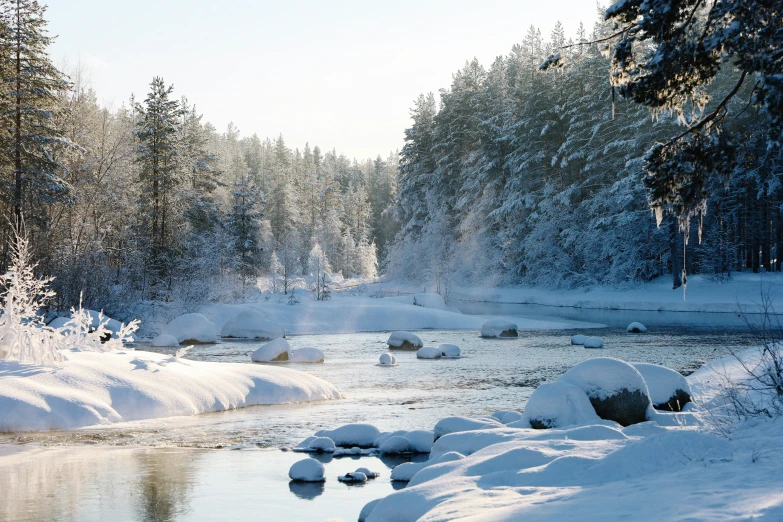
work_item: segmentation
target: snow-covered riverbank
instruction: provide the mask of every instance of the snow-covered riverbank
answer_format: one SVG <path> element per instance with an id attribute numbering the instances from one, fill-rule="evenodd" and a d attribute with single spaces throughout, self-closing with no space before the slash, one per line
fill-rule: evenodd
<path id="1" fill-rule="evenodd" d="M 143 351 L 93 352 L 66 351 L 62 367 L 47 367 L 21 364 L 9 361 L 0 361 L 0 431 L 21 431 L 77 428 L 92 425 L 227 410 L 253 405 L 290 403 L 340 398 L 337 389 L 322 379 L 305 373 L 279 367 L 232 363 L 213 363 L 193 361 Z"/>

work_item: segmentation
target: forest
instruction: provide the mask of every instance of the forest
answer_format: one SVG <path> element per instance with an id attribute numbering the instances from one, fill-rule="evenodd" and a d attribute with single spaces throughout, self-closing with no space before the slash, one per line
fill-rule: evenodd
<path id="1" fill-rule="evenodd" d="M 583 26 L 570 38 L 559 23 L 547 39 L 532 25 L 521 42 L 486 68 L 474 58 L 454 74 L 450 88 L 416 98 L 402 151 L 361 161 L 308 144 L 293 149 L 282 137 L 243 136 L 232 123 L 223 132 L 203 120 L 195 104 L 160 77 L 153 78 L 143 99 L 132 96 L 121 107 L 102 106 L 80 67 L 65 70 L 51 63 L 44 6 L 29 0 L 4 3 L 0 19 L 0 116 L 4 132 L 0 134 L 0 214 L 0 269 L 8 266 L 14 228 L 22 226 L 30 240 L 39 273 L 54 277 L 55 309 L 66 309 L 78 303 L 123 315 L 133 303 L 145 301 L 198 302 L 239 299 L 264 275 L 287 293 L 294 279 L 314 276 L 324 290 L 332 277 L 378 277 L 432 285 L 445 296 L 451 284 L 507 285 L 524 284 L 558 287 L 633 284 L 669 274 L 676 289 L 693 273 L 705 274 L 719 282 L 737 271 L 781 271 L 783 235 L 779 148 L 770 147 L 761 105 L 748 102 L 759 91 L 739 68 L 723 67 L 690 104 L 690 109 L 656 108 L 621 95 L 607 78 L 619 32 L 600 15 L 590 34 Z M 716 106 L 734 113 L 724 129 L 688 152 L 704 164 L 703 150 L 735 151 L 732 169 L 713 176 L 684 164 L 682 179 L 698 180 L 686 211 L 676 198 L 658 200 L 649 186 L 651 145 L 674 136 Z M 555 52 L 559 67 L 544 68 Z"/>

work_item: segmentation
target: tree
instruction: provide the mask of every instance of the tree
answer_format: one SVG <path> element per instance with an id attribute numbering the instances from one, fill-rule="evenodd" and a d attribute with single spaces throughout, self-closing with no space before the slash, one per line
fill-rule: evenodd
<path id="1" fill-rule="evenodd" d="M 233 188 L 233 205 L 229 218 L 230 228 L 233 234 L 236 254 L 238 258 L 238 265 L 237 270 L 242 281 L 243 293 L 248 278 L 254 278 L 258 275 L 260 247 L 258 242 L 258 238 L 260 226 L 259 221 L 263 214 L 257 209 L 263 199 L 263 195 L 251 181 L 249 172 L 245 171 L 239 177 Z"/>
<path id="2" fill-rule="evenodd" d="M 0 163 L 3 179 L 0 189 L 1 200 L 11 208 L 15 221 L 44 228 L 46 209 L 49 204 L 69 198 L 69 186 L 59 175 L 60 165 L 57 152 L 73 145 L 56 125 L 58 116 L 64 109 L 60 102 L 60 95 L 69 85 L 64 75 L 52 65 L 46 49 L 54 40 L 46 34 L 45 7 L 33 0 L 3 0 L 0 4 L 0 71 L 3 80 L 0 89 L 0 119 L 2 126 L 0 133 Z M 9 231 L 6 227 L 3 265 L 5 265 L 9 242 Z"/>

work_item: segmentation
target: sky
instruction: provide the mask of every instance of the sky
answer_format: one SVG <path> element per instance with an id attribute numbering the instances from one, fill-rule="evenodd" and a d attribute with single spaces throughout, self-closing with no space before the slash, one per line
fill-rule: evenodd
<path id="1" fill-rule="evenodd" d="M 453 74 L 474 56 L 487 68 L 496 56 L 507 54 L 513 44 L 519 43 L 532 24 L 547 37 L 558 20 L 564 25 L 568 37 L 575 34 L 581 20 L 589 31 L 597 17 L 596 3 L 588 0 L 447 0 L 343 1 L 263 0 L 48 0 L 49 33 L 58 37 L 49 50 L 54 63 L 67 70 L 81 64 L 103 104 L 118 107 L 133 95 L 143 101 L 153 76 L 161 76 L 167 84 L 173 84 L 177 96 L 186 96 L 204 117 L 222 132 L 232 121 L 244 136 L 274 137 L 282 133 L 289 147 L 303 147 L 306 142 L 359 159 L 387 155 L 403 145 L 404 129 L 410 125 L 410 109 L 417 95 L 449 87 Z"/>

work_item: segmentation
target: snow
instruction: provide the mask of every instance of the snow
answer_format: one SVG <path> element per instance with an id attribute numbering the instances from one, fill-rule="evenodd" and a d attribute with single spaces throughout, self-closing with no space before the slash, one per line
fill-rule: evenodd
<path id="1" fill-rule="evenodd" d="M 434 430 L 414 430 L 405 433 L 404 437 L 409 441 L 411 451 L 415 453 L 428 453 L 430 452 L 434 442 Z"/>
<path id="2" fill-rule="evenodd" d="M 384 353 L 379 356 L 379 366 L 396 366 L 396 357 L 393 355 L 388 353 Z"/>
<path id="3" fill-rule="evenodd" d="M 254 310 L 243 310 L 223 326 L 221 332 L 222 337 L 242 338 L 270 340 L 285 336 L 285 330 L 270 321 L 262 314 L 258 311 Z"/>
<path id="4" fill-rule="evenodd" d="M 348 424 L 332 430 L 323 430 L 317 431 L 315 435 L 321 437 L 330 437 L 338 447 L 357 447 L 366 448 L 373 447 L 373 443 L 380 434 L 379 430 L 374 425 L 359 423 L 354 424 Z"/>
<path id="5" fill-rule="evenodd" d="M 368 477 L 364 473 L 358 472 L 349 472 L 344 475 L 338 476 L 338 481 L 346 483 L 362 483 L 367 481 Z"/>
<path id="6" fill-rule="evenodd" d="M 173 336 L 168 334 L 160 334 L 153 339 L 150 344 L 154 347 L 179 347 L 179 343 L 177 339 Z"/>
<path id="7" fill-rule="evenodd" d="M 416 335 L 410 332 L 404 331 L 396 331 L 391 334 L 387 341 L 390 348 L 412 349 L 421 348 L 423 344 L 422 340 Z"/>
<path id="8" fill-rule="evenodd" d="M 507 423 L 518 421 L 522 419 L 522 414 L 516 411 L 506 410 L 502 410 L 494 412 L 491 416 L 499 421 L 504 424 L 509 424 Z"/>
<path id="9" fill-rule="evenodd" d="M 520 423 L 526 422 L 530 426 L 537 428 L 561 428 L 581 424 L 600 423 L 601 421 L 584 391 L 575 385 L 565 381 L 558 380 L 554 382 L 541 384 L 534 392 L 526 404 Z"/>
<path id="10" fill-rule="evenodd" d="M 583 343 L 584 347 L 591 349 L 603 348 L 603 343 L 602 339 L 595 337 L 586 337 Z"/>
<path id="11" fill-rule="evenodd" d="M 627 328 L 627 332 L 632 333 L 644 333 L 648 332 L 646 326 L 639 322 L 633 322 L 629 324 Z"/>
<path id="12" fill-rule="evenodd" d="M 156 353 L 129 350 L 113 352 L 91 352 L 65 351 L 62 367 L 53 368 L 21 364 L 9 361 L 0 361 L 0 431 L 22 431 L 76 428 L 93 425 L 228 410 L 252 405 L 291 403 L 340 398 L 335 387 L 320 378 L 292 370 L 237 363 L 213 363 L 187 360 Z"/>
<path id="13" fill-rule="evenodd" d="M 323 363 L 325 359 L 323 352 L 319 349 L 312 347 L 302 347 L 294 350 L 291 359 L 292 362 L 301 363 Z"/>
<path id="14" fill-rule="evenodd" d="M 417 358 L 422 359 L 440 359 L 442 356 L 442 351 L 439 349 L 431 347 L 421 347 L 416 353 Z"/>
<path id="15" fill-rule="evenodd" d="M 644 379 L 648 389 L 651 400 L 654 405 L 665 404 L 676 395 L 677 390 L 681 390 L 691 396 L 691 390 L 686 378 L 674 370 L 659 365 L 644 363 L 631 363 L 640 373 Z"/>
<path id="16" fill-rule="evenodd" d="M 392 471 L 390 477 L 392 481 L 399 481 L 408 482 L 415 474 L 426 466 L 427 463 L 407 462 L 397 465 Z"/>
<path id="17" fill-rule="evenodd" d="M 384 441 L 379 447 L 380 454 L 389 454 L 393 455 L 411 453 L 411 443 L 405 436 L 391 436 Z"/>
<path id="18" fill-rule="evenodd" d="M 577 364 L 560 377 L 558 380 L 573 384 L 582 390 L 589 398 L 606 399 L 626 390 L 633 392 L 637 390 L 647 394 L 647 386 L 640 372 L 632 365 L 618 359 L 603 357 L 589 359 Z"/>
<path id="19" fill-rule="evenodd" d="M 571 344 L 574 345 L 584 345 L 586 340 L 590 337 L 580 334 L 571 337 Z"/>
<path id="20" fill-rule="evenodd" d="M 436 439 L 444 436 L 450 433 L 499 427 L 503 425 L 495 419 L 473 419 L 455 416 L 442 419 L 434 426 L 434 434 Z"/>
<path id="21" fill-rule="evenodd" d="M 355 469 L 355 473 L 361 473 L 365 475 L 368 479 L 374 479 L 380 476 L 380 474 L 381 473 L 372 471 L 367 468 L 363 467 Z"/>
<path id="22" fill-rule="evenodd" d="M 507 337 L 516 337 L 518 328 L 516 323 L 502 319 L 491 319 L 483 324 L 481 328 L 481 336 L 490 338 Z"/>
<path id="23" fill-rule="evenodd" d="M 87 309 L 83 309 L 84 313 L 91 319 L 90 328 L 97 328 L 102 321 L 104 324 L 104 328 L 112 333 L 112 337 L 116 338 L 116 334 L 123 327 L 121 322 L 104 315 L 100 312 Z M 69 317 L 57 317 L 47 325 L 52 328 L 64 328 L 68 329 L 68 324 L 72 319 L 69 315 Z"/>
<path id="24" fill-rule="evenodd" d="M 302 482 L 321 482 L 325 481 L 325 469 L 323 465 L 313 458 L 307 458 L 293 464 L 289 471 L 289 476 L 291 480 Z"/>
<path id="25" fill-rule="evenodd" d="M 336 447 L 334 441 L 328 437 L 318 436 L 309 441 L 308 449 L 312 451 L 319 452 L 334 452 Z"/>
<path id="26" fill-rule="evenodd" d="M 264 363 L 275 362 L 282 362 L 289 361 L 292 357 L 293 354 L 288 341 L 282 338 L 279 338 L 263 345 L 252 353 L 251 361 Z"/>
<path id="27" fill-rule="evenodd" d="M 196 313 L 191 313 L 177 317 L 166 325 L 161 333 L 170 335 L 177 339 L 179 343 L 191 344 L 202 343 L 214 343 L 217 339 L 217 327 L 203 315 Z"/>
<path id="28" fill-rule="evenodd" d="M 370 514 L 374 508 L 380 501 L 382 499 L 376 499 L 371 501 L 364 506 L 361 511 L 359 515 L 358 522 L 366 522 Z"/>
<path id="29" fill-rule="evenodd" d="M 445 343 L 439 345 L 437 349 L 441 351 L 443 357 L 460 357 L 460 349 L 457 345 Z"/>

